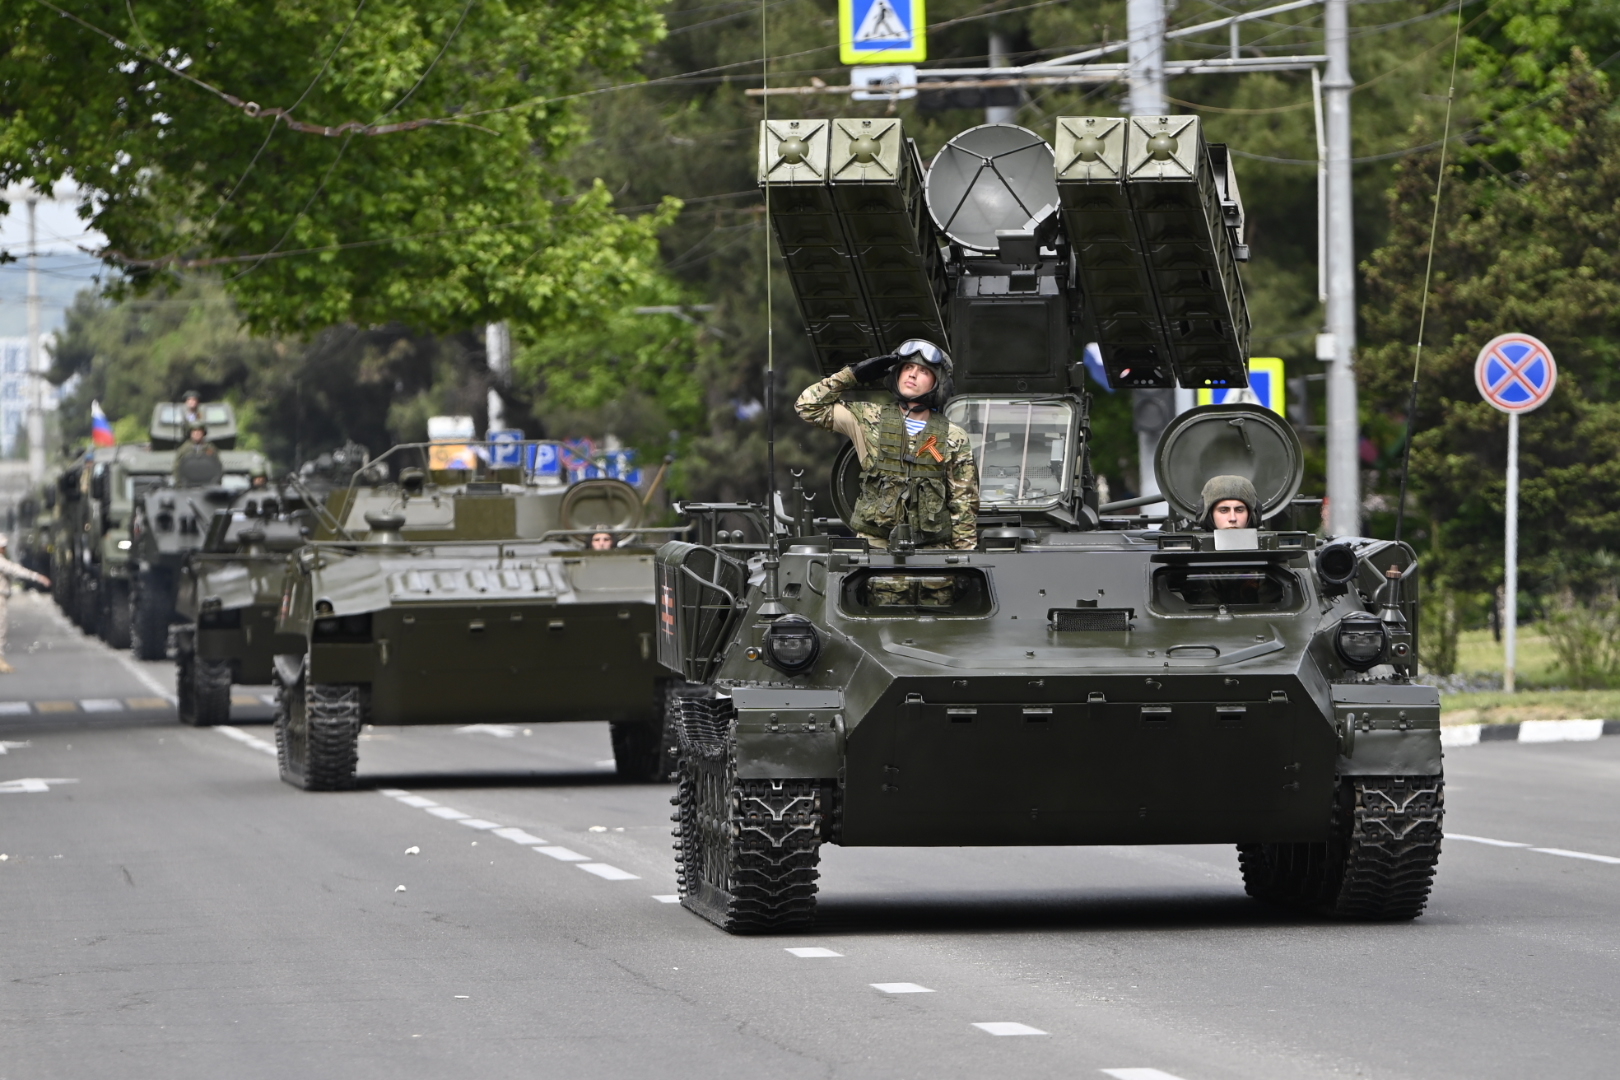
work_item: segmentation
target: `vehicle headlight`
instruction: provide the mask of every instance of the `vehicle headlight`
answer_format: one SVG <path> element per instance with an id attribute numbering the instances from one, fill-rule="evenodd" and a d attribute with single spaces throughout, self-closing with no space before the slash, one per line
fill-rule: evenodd
<path id="1" fill-rule="evenodd" d="M 120 539 L 116 545 L 117 549 L 125 551 L 130 550 L 132 546 L 132 541 L 129 539 Z"/>
<path id="2" fill-rule="evenodd" d="M 811 667 L 819 654 L 820 642 L 819 634 L 809 620 L 799 615 L 784 615 L 775 620 L 764 636 L 763 648 L 766 660 L 772 666 L 788 674 L 796 674 Z"/>
<path id="3" fill-rule="evenodd" d="M 1355 576 L 1359 560 L 1353 545 L 1349 542 L 1339 541 L 1327 545 L 1319 553 L 1317 559 L 1317 572 L 1322 581 L 1330 587 L 1341 588 L 1347 585 Z"/>
<path id="4" fill-rule="evenodd" d="M 1335 633 L 1335 649 L 1345 664 L 1355 670 L 1364 671 L 1378 663 L 1385 655 L 1388 645 L 1387 629 L 1377 618 L 1370 615 L 1351 615 L 1340 621 Z"/>

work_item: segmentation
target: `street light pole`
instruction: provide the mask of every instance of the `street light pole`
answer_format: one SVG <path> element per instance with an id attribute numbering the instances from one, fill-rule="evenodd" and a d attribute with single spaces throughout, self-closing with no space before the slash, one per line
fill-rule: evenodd
<path id="1" fill-rule="evenodd" d="M 1360 534 L 1359 417 L 1354 363 L 1355 333 L 1355 264 L 1351 175 L 1351 93 L 1354 85 L 1349 66 L 1348 0 L 1326 0 L 1324 14 L 1327 67 L 1323 82 L 1327 159 L 1326 179 L 1327 227 L 1327 348 L 1319 351 L 1328 355 L 1327 398 L 1326 491 L 1329 503 L 1325 530 L 1332 535 Z"/>
<path id="2" fill-rule="evenodd" d="M 43 407 L 43 375 L 41 359 L 41 298 L 39 294 L 37 259 L 37 197 L 29 196 L 26 200 L 28 224 L 28 244 L 26 288 L 26 309 L 28 344 L 28 408 L 26 426 L 28 442 L 29 481 L 36 484 L 44 480 L 46 468 L 45 435 L 46 428 Z"/>

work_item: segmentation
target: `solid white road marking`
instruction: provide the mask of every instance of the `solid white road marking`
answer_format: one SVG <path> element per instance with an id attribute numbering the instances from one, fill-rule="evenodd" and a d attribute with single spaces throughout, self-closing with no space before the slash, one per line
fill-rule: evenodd
<path id="1" fill-rule="evenodd" d="M 174 693 L 157 680 L 153 675 L 134 660 L 130 654 L 121 650 L 109 650 L 113 658 L 156 695 L 173 704 L 176 699 Z"/>
<path id="2" fill-rule="evenodd" d="M 505 827 L 492 830 L 492 835 L 517 843 L 527 845 L 545 845 L 546 841 L 519 828 L 513 827 Z"/>
<path id="3" fill-rule="evenodd" d="M 1044 1035 L 1049 1034 L 1041 1029 L 1017 1022 L 977 1022 L 972 1025 L 992 1035 L 1003 1036 Z"/>
<path id="4" fill-rule="evenodd" d="M 436 806 L 427 808 L 427 812 L 432 815 L 447 820 L 458 820 L 470 817 L 471 816 L 455 809 L 443 806 Z"/>
<path id="5" fill-rule="evenodd" d="M 79 703 L 82 710 L 88 713 L 109 712 L 115 712 L 124 711 L 123 701 L 116 699 L 81 699 Z"/>
<path id="6" fill-rule="evenodd" d="M 1153 1068 L 1123 1068 L 1121 1069 L 1104 1069 L 1099 1071 L 1117 1080 L 1182 1080 L 1172 1074 Z"/>
<path id="7" fill-rule="evenodd" d="M 896 983 L 879 983 L 869 984 L 874 988 L 886 994 L 932 993 L 936 991 L 918 984 L 907 982 L 898 982 Z"/>
<path id="8" fill-rule="evenodd" d="M 1529 848 L 1529 844 L 1501 840 L 1451 832 L 1447 831 L 1443 835 L 1443 839 L 1453 839 L 1506 848 Z"/>
<path id="9" fill-rule="evenodd" d="M 410 794 L 402 789 L 384 788 L 386 789 L 378 789 L 378 794 L 393 798 L 399 798 Z"/>
<path id="10" fill-rule="evenodd" d="M 417 808 L 426 809 L 440 805 L 433 801 L 420 796 L 412 795 L 403 795 L 397 797 L 399 802 L 405 805 Z"/>
<path id="11" fill-rule="evenodd" d="M 663 904 L 678 904 L 681 897 L 677 894 L 664 894 L 662 895 L 654 895 L 652 898 L 656 901 Z"/>
<path id="12" fill-rule="evenodd" d="M 1620 858 L 1555 848 L 1531 848 L 1530 850 L 1540 853 L 1592 861 L 1614 865 L 1620 865 Z"/>
<path id="13" fill-rule="evenodd" d="M 591 861 L 589 856 L 582 855 L 565 847 L 557 846 L 543 846 L 531 848 L 535 852 L 547 855 L 560 861 L 569 862 L 586 862 Z"/>
<path id="14" fill-rule="evenodd" d="M 606 880 L 639 880 L 639 876 L 628 872 L 605 863 L 586 862 L 576 864 L 578 868 Z"/>
<path id="15" fill-rule="evenodd" d="M 0 702 L 0 715 L 23 715 L 32 713 L 32 706 L 27 702 Z"/>
<path id="16" fill-rule="evenodd" d="M 273 756 L 277 755 L 276 747 L 271 743 L 233 726 L 227 725 L 220 725 L 213 728 L 217 732 L 263 753 Z"/>
<path id="17" fill-rule="evenodd" d="M 8 754 L 9 750 L 27 748 L 31 745 L 28 741 L 13 742 L 0 741 L 0 755 Z"/>
<path id="18" fill-rule="evenodd" d="M 487 734 L 500 738 L 512 738 L 516 736 L 516 730 L 509 725 L 499 724 L 477 723 L 460 727 L 454 729 L 454 733 L 473 734 Z"/>
<path id="19" fill-rule="evenodd" d="M 496 829 L 500 827 L 498 823 L 476 818 L 464 818 L 457 820 L 459 824 L 472 828 L 480 830 L 489 830 Z"/>
<path id="20" fill-rule="evenodd" d="M 844 954 L 825 948 L 819 947 L 789 947 L 784 950 L 796 957 L 803 958 L 833 958 L 840 957 Z"/>
<path id="21" fill-rule="evenodd" d="M 77 779 L 61 778 L 23 778 L 15 780 L 0 781 L 0 794 L 45 793 L 49 791 L 51 785 L 59 785 L 77 783 Z"/>

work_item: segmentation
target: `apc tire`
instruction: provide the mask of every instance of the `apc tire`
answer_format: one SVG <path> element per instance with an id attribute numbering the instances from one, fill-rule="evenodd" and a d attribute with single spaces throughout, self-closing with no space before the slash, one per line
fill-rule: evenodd
<path id="1" fill-rule="evenodd" d="M 151 661 L 164 659 L 166 654 L 171 601 L 157 573 L 148 571 L 140 573 L 132 590 L 130 609 L 131 647 L 138 659 Z"/>
<path id="2" fill-rule="evenodd" d="M 104 580 L 100 597 L 97 630 L 97 635 L 110 647 L 116 649 L 128 649 L 131 645 L 130 585 L 126 580 L 114 578 Z"/>
<path id="3" fill-rule="evenodd" d="M 678 771 L 676 757 L 678 746 L 675 733 L 680 699 L 678 689 L 679 684 L 674 680 L 660 680 L 658 687 L 658 711 L 651 719 L 640 722 L 610 722 L 610 732 L 617 775 L 622 780 L 634 783 L 663 783 L 673 781 Z"/>
<path id="4" fill-rule="evenodd" d="M 196 661 L 195 652 L 195 630 L 189 627 L 180 629 L 176 634 L 176 711 L 179 722 L 189 726 L 200 726 L 197 716 L 194 670 Z"/>
<path id="5" fill-rule="evenodd" d="M 276 738 L 281 780 L 306 791 L 341 791 L 353 786 L 358 756 L 358 738 L 364 719 L 364 691 L 357 685 L 307 683 L 307 659 L 294 683 L 287 684 L 277 672 Z"/>
<path id="6" fill-rule="evenodd" d="M 73 622 L 88 635 L 98 634 L 99 612 L 99 591 L 96 578 L 88 574 L 83 574 L 79 579 L 74 598 Z"/>
<path id="7" fill-rule="evenodd" d="M 1333 918 L 1361 921 L 1410 921 L 1425 909 L 1439 857 L 1443 832 L 1443 778 L 1438 776 L 1410 777 L 1352 777 L 1341 780 L 1334 806 L 1330 839 L 1322 843 L 1274 843 L 1238 845 L 1239 859 L 1247 893 L 1256 899 Z"/>

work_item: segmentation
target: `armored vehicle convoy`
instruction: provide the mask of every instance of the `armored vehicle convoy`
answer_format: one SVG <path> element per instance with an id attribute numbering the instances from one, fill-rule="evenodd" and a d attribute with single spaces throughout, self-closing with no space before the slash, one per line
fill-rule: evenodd
<path id="1" fill-rule="evenodd" d="M 1207 406 L 1181 415 L 1162 438 L 1154 465 L 1172 515 L 1156 530 L 1096 502 L 1080 347 L 1096 340 L 1114 385 L 1245 386 L 1247 318 L 1234 263 L 1243 252 L 1241 204 L 1225 152 L 1204 143 L 1195 117 L 1058 118 L 1056 153 L 1034 133 L 995 124 L 953 138 L 926 172 L 895 119 L 771 121 L 762 128 L 760 169 L 775 233 L 825 372 L 919 336 L 949 344 L 959 392 L 948 413 L 969 435 L 981 480 L 976 550 L 916 550 L 897 529 L 884 547 L 769 517 L 769 550 L 749 558 L 728 543 L 666 542 L 657 555 L 660 660 L 689 683 L 675 703 L 681 762 L 674 817 L 681 902 L 729 932 L 786 930 L 814 918 L 820 845 L 1031 845 L 1233 843 L 1251 896 L 1347 919 L 1411 919 L 1423 911 L 1440 849 L 1443 793 L 1436 690 L 1411 683 L 1417 658 L 1417 564 L 1408 546 L 1365 538 L 1332 539 L 1272 527 L 1300 487 L 1301 448 L 1286 422 L 1257 406 Z M 1208 533 L 1196 527 L 1204 481 L 1231 473 L 1251 479 L 1260 497 L 1261 527 Z M 685 505 L 704 538 L 719 537 L 708 520 L 739 508 Z M 848 520 L 847 472 L 833 488 Z"/>
<path id="2" fill-rule="evenodd" d="M 168 652 L 169 628 L 181 619 L 175 606 L 181 565 L 188 554 L 201 548 L 215 513 L 229 508 L 238 494 L 251 488 L 253 476 L 265 476 L 269 464 L 260 452 L 232 449 L 236 436 L 235 414 L 227 403 L 200 404 L 199 413 L 204 422 L 215 419 L 205 438 L 209 452 L 194 453 L 184 448 L 169 454 L 171 474 L 167 481 L 132 492 L 129 559 L 130 591 L 130 645 L 140 659 L 162 659 Z M 153 451 L 173 450 L 187 425 L 182 404 L 161 403 L 155 407 L 151 431 Z"/>
<path id="3" fill-rule="evenodd" d="M 130 565 L 132 517 L 136 498 L 148 489 L 165 483 L 172 473 L 174 453 L 154 450 L 142 444 L 124 444 L 97 450 L 81 477 L 88 526 L 83 538 L 83 551 L 77 565 L 80 580 L 76 590 L 91 601 L 86 605 L 93 614 L 84 627 L 114 648 L 130 647 L 131 583 Z"/>
<path id="4" fill-rule="evenodd" d="M 261 489 L 240 494 L 229 508 L 214 513 L 199 550 L 187 553 L 180 568 L 176 610 L 183 622 L 174 630 L 178 720 L 196 727 L 229 722 L 232 684 L 267 685 L 273 681 L 274 656 L 302 649 L 301 638 L 277 633 L 276 623 L 284 590 L 289 554 L 301 547 L 317 522 L 302 491 L 284 486 L 278 490 Z"/>
<path id="5" fill-rule="evenodd" d="M 308 790 L 332 790 L 352 784 L 360 726 L 597 720 L 609 722 L 618 773 L 627 780 L 662 780 L 672 768 L 663 720 L 668 679 L 653 654 L 652 549 L 637 538 L 682 531 L 640 528 L 643 496 L 623 481 L 602 479 L 567 485 L 534 474 L 540 444 L 509 442 L 396 446 L 370 467 L 387 466 L 392 481 L 332 492 L 316 539 L 290 558 L 277 628 L 281 640 L 299 643 L 274 659 L 278 694 L 277 739 L 283 780 Z M 590 550 L 593 534 L 613 537 L 609 550 Z"/>

